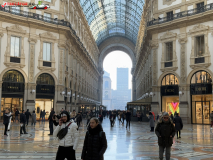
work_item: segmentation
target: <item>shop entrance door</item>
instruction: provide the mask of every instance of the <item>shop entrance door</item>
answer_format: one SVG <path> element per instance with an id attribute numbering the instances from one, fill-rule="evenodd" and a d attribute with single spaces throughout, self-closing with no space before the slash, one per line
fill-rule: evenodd
<path id="1" fill-rule="evenodd" d="M 196 104 L 196 115 L 195 113 L 196 118 L 196 122 L 199 124 L 209 124 L 210 122 L 209 118 L 210 110 L 209 111 L 210 107 L 210 102 L 208 101 L 204 101 L 200 102 L 195 102 Z"/>

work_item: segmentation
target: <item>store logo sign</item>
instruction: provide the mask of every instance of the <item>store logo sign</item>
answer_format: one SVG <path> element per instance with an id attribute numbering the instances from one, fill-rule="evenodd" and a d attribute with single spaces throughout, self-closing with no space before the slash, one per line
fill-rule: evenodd
<path id="1" fill-rule="evenodd" d="M 165 89 L 165 92 L 175 92 L 174 89 Z"/>
<path id="2" fill-rule="evenodd" d="M 206 91 L 206 87 L 197 87 L 196 86 L 195 91 Z"/>

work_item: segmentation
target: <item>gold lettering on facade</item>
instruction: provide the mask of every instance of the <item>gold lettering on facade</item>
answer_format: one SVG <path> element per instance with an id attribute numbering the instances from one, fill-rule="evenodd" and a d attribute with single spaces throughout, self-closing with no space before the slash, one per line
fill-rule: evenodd
<path id="1" fill-rule="evenodd" d="M 206 91 L 206 87 L 197 87 L 196 86 L 195 91 Z"/>
<path id="2" fill-rule="evenodd" d="M 174 92 L 174 89 L 165 89 L 165 92 Z"/>

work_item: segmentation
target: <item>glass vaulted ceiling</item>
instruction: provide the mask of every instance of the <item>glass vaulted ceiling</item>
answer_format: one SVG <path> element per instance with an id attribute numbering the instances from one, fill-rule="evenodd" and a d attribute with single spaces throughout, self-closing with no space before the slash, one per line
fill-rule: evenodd
<path id="1" fill-rule="evenodd" d="M 91 30 L 98 46 L 101 42 L 102 42 L 109 37 L 116 36 L 123 36 L 127 38 L 135 44 L 136 44 L 137 37 L 141 18 L 143 9 L 144 1 L 145 0 L 79 0 Z"/>

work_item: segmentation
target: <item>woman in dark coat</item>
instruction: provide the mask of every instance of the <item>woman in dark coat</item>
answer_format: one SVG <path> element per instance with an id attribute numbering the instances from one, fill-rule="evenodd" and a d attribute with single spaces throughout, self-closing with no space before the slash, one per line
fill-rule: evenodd
<path id="1" fill-rule="evenodd" d="M 177 134 L 177 139 L 180 138 L 181 138 L 181 131 L 179 130 L 182 130 L 183 126 L 182 120 L 181 117 L 180 118 L 177 112 L 176 114 L 176 116 L 173 120 L 174 125 L 175 123 L 175 127 Z"/>
<path id="2" fill-rule="evenodd" d="M 107 148 L 107 142 L 105 134 L 105 132 L 103 132 L 102 126 L 99 124 L 98 119 L 94 117 L 95 118 L 91 118 L 90 123 L 90 125 L 85 137 L 84 144 L 81 157 L 82 160 L 104 160 L 104 156 L 103 156 Z"/>
<path id="3" fill-rule="evenodd" d="M 154 117 L 151 111 L 150 110 L 148 118 L 150 123 L 150 128 L 151 128 L 150 132 L 154 132 L 154 125 L 155 127 Z"/>

